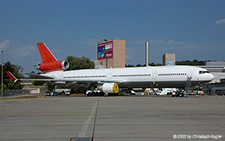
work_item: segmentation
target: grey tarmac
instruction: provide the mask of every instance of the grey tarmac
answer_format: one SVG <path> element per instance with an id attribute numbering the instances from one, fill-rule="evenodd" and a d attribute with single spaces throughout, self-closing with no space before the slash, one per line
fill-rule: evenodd
<path id="1" fill-rule="evenodd" d="M 207 140 L 217 140 L 212 137 L 220 137 L 219 139 L 225 140 L 225 97 L 221 96 L 195 96 L 186 98 L 170 97 L 151 97 L 153 96 L 133 97 L 126 96 L 118 97 L 76 97 L 70 96 L 68 97 L 58 97 L 9 99 L 0 99 L 0 141 L 7 141 L 11 140 L 24 141 L 68 141 L 87 137 L 96 141 L 139 141 L 160 140 L 158 141 L 170 140 L 199 139 L 201 136 L 208 137 Z"/>

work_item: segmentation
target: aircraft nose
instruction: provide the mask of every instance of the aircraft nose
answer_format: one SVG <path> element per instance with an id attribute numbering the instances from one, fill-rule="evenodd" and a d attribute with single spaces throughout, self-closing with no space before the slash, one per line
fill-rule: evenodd
<path id="1" fill-rule="evenodd" d="M 209 74 L 209 77 L 208 78 L 212 81 L 214 79 L 214 75 L 213 74 Z"/>

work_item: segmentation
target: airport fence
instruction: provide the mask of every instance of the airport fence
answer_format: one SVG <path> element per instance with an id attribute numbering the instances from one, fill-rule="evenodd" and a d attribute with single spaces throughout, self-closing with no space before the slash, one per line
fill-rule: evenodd
<path id="1" fill-rule="evenodd" d="M 30 91 L 28 90 L 15 89 L 13 90 L 4 90 L 3 93 L 3 97 L 16 96 L 24 95 L 29 94 L 30 94 Z M 2 95 L 0 91 L 1 97 Z"/>

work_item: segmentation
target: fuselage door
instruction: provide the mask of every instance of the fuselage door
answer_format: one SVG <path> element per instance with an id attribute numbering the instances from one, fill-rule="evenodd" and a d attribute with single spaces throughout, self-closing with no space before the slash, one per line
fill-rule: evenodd
<path id="1" fill-rule="evenodd" d="M 156 81 L 158 76 L 157 72 L 155 70 L 153 73 L 153 81 Z"/>
<path id="2" fill-rule="evenodd" d="M 108 73 L 107 75 L 107 79 L 111 80 L 112 78 L 112 73 Z"/>
<path id="3" fill-rule="evenodd" d="M 192 77 L 193 74 L 193 71 L 191 69 L 187 74 L 187 78 L 192 79 L 193 75 Z"/>

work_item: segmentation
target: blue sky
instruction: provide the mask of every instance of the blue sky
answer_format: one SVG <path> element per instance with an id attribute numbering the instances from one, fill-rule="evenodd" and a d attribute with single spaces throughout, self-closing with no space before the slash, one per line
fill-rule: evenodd
<path id="1" fill-rule="evenodd" d="M 225 61 L 225 0 L 94 0 L 31 0 L 0 0 L 0 49 L 4 51 L 4 60 L 23 67 L 25 72 L 35 71 L 34 64 L 41 61 L 36 44 L 38 42 L 45 42 L 50 49 L 59 60 L 63 60 L 70 55 L 80 57 L 84 56 L 94 60 L 96 59 L 97 45 L 95 44 L 103 38 L 113 39 L 117 38 L 126 40 L 126 64 L 145 64 L 144 53 L 145 40 L 150 40 L 150 62 L 158 63 L 162 63 L 162 55 L 166 53 L 176 53 L 176 60 L 193 60 L 195 59 L 202 60 Z"/>

